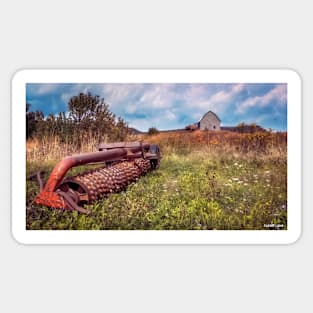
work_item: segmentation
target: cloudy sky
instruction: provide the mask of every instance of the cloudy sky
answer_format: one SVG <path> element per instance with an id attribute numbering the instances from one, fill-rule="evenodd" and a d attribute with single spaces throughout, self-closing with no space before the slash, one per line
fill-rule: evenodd
<path id="1" fill-rule="evenodd" d="M 187 125 L 198 121 L 206 112 L 210 110 L 217 114 L 222 122 L 222 126 L 237 126 L 240 122 L 251 123 L 256 123 L 266 128 L 271 128 L 275 130 L 287 130 L 287 84 L 246 84 L 242 83 L 230 84 L 204 84 L 200 83 L 188 84 L 151 84 L 147 83 L 139 84 L 107 84 L 44 84 L 26 84 L 26 100 L 31 106 L 31 111 L 40 110 L 46 115 L 67 111 L 67 104 L 70 98 L 82 92 L 100 96 L 109 105 L 110 109 L 116 116 L 120 116 L 127 122 L 129 126 L 144 131 L 153 126 L 161 130 L 183 128 Z"/>

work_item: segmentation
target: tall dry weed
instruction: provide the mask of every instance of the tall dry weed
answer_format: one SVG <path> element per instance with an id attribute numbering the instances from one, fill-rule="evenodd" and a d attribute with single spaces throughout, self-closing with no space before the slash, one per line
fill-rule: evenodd
<path id="1" fill-rule="evenodd" d="M 218 132 L 202 131 L 198 130 L 193 132 L 176 132 L 160 133 L 152 136 L 144 135 L 128 136 L 127 141 L 138 141 L 142 140 L 160 145 L 163 154 L 171 154 L 175 153 L 182 154 L 193 153 L 197 152 L 201 155 L 214 155 L 223 158 L 235 158 L 239 157 L 249 159 L 272 158 L 276 159 L 286 156 L 287 150 L 287 133 L 272 133 L 268 132 L 264 133 L 244 134 L 239 133 L 222 131 Z M 39 162 L 56 161 L 61 159 L 66 156 L 81 153 L 98 151 L 99 139 L 91 136 L 85 136 L 80 142 L 80 144 L 76 144 L 68 140 L 62 141 L 57 137 L 45 137 L 40 140 L 36 139 L 28 140 L 26 144 L 26 153 L 27 161 L 34 162 Z"/>
<path id="2" fill-rule="evenodd" d="M 82 142 L 84 144 L 76 145 L 69 141 L 62 142 L 58 137 L 52 137 L 48 138 L 44 138 L 41 140 L 35 139 L 31 139 L 26 142 L 26 158 L 28 162 L 41 162 L 56 161 L 61 159 L 66 156 L 81 153 L 97 151 L 98 146 L 99 142 L 94 138 L 89 138 Z"/>

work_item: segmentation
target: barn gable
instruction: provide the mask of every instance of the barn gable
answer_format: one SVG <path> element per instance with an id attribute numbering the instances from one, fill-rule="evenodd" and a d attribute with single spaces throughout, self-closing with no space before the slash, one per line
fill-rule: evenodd
<path id="1" fill-rule="evenodd" d="M 221 121 L 217 115 L 211 111 L 208 111 L 207 113 L 203 115 L 199 122 L 200 126 L 200 130 L 220 130 L 221 128 L 220 123 L 221 125 Z"/>

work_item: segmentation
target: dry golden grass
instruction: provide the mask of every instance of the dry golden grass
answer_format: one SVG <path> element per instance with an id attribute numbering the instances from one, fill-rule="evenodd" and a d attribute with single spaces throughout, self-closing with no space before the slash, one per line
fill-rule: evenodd
<path id="1" fill-rule="evenodd" d="M 160 145 L 163 154 L 199 152 L 199 154 L 205 154 L 218 155 L 225 158 L 236 158 L 237 156 L 249 158 L 272 157 L 279 157 L 286 154 L 287 150 L 287 133 L 265 133 L 243 134 L 232 132 L 221 131 L 217 132 L 211 132 L 198 130 L 193 132 L 184 131 L 182 132 L 166 132 L 151 136 L 145 134 L 127 137 L 127 141 L 145 141 Z M 81 146 L 74 145 L 70 142 L 61 142 L 57 137 L 52 138 L 46 138 L 42 140 L 34 139 L 28 140 L 26 144 L 26 156 L 28 162 L 44 162 L 57 161 L 68 155 L 80 153 L 97 151 L 99 143 L 95 138 L 91 137 L 85 138 Z"/>
<path id="2" fill-rule="evenodd" d="M 286 156 L 287 150 L 287 133 L 273 133 L 267 132 L 248 134 L 250 133 L 240 133 L 224 131 L 202 131 L 198 130 L 193 132 L 174 132 L 160 133 L 153 136 L 141 135 L 140 139 L 159 144 L 163 152 L 168 154 L 180 152 L 189 153 L 199 151 L 200 154 L 218 155 L 225 158 L 235 158 L 238 156 L 247 158 L 274 157 Z"/>
<path id="3" fill-rule="evenodd" d="M 27 161 L 32 162 L 41 162 L 56 161 L 61 159 L 66 156 L 75 154 L 80 153 L 88 152 L 97 151 L 98 146 L 98 142 L 92 138 L 90 138 L 80 147 L 74 145 L 70 142 L 62 142 L 56 137 L 54 138 L 47 138 L 43 140 L 31 139 L 26 142 L 26 157 Z"/>

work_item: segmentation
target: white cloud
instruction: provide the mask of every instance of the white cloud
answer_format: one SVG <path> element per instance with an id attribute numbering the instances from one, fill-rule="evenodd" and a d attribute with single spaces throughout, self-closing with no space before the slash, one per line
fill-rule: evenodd
<path id="1" fill-rule="evenodd" d="M 48 94 L 58 90 L 59 86 L 58 84 L 40 84 L 37 90 L 37 94 L 40 95 Z"/>
<path id="2" fill-rule="evenodd" d="M 164 114 L 165 119 L 169 120 L 172 121 L 170 120 L 174 120 L 176 119 L 176 115 L 171 111 L 170 110 L 166 110 Z"/>
<path id="3" fill-rule="evenodd" d="M 286 84 L 280 84 L 282 85 L 278 85 L 263 96 L 257 96 L 251 97 L 247 99 L 238 105 L 236 111 L 238 113 L 244 113 L 249 109 L 253 107 L 265 107 L 269 105 L 274 101 L 278 103 L 279 104 L 285 104 L 287 100 L 287 88 Z"/>
<path id="4" fill-rule="evenodd" d="M 233 97 L 240 93 L 243 90 L 244 86 L 243 84 L 236 84 L 232 86 L 232 87 L 229 91 L 225 90 L 220 91 L 213 95 L 209 100 L 213 105 L 219 104 L 223 104 L 233 99 Z"/>
<path id="5" fill-rule="evenodd" d="M 179 96 L 173 89 L 174 84 L 155 84 L 157 85 L 153 85 L 149 86 L 147 90 L 145 91 L 140 99 L 140 103 L 151 108 L 160 109 L 168 108 L 173 106 L 175 101 Z"/>
<path id="6" fill-rule="evenodd" d="M 103 84 L 101 89 L 100 90 L 101 94 L 104 95 L 104 100 L 112 106 L 112 107 L 117 106 L 121 104 L 129 104 L 133 105 L 135 99 L 139 97 L 145 90 L 145 88 L 143 84 Z"/>
<path id="7" fill-rule="evenodd" d="M 134 104 L 128 104 L 127 106 L 126 104 L 125 111 L 126 113 L 131 114 L 135 113 L 137 109 L 136 105 Z"/>
<path id="8" fill-rule="evenodd" d="M 244 84 L 233 84 L 229 86 L 220 86 L 216 84 L 192 84 L 185 93 L 184 98 L 185 103 L 187 104 L 186 111 L 190 113 L 190 116 L 194 118 L 193 122 L 197 122 L 207 111 L 211 110 L 216 113 L 220 117 L 224 115 L 233 103 L 235 98 L 241 93 L 244 88 Z"/>

